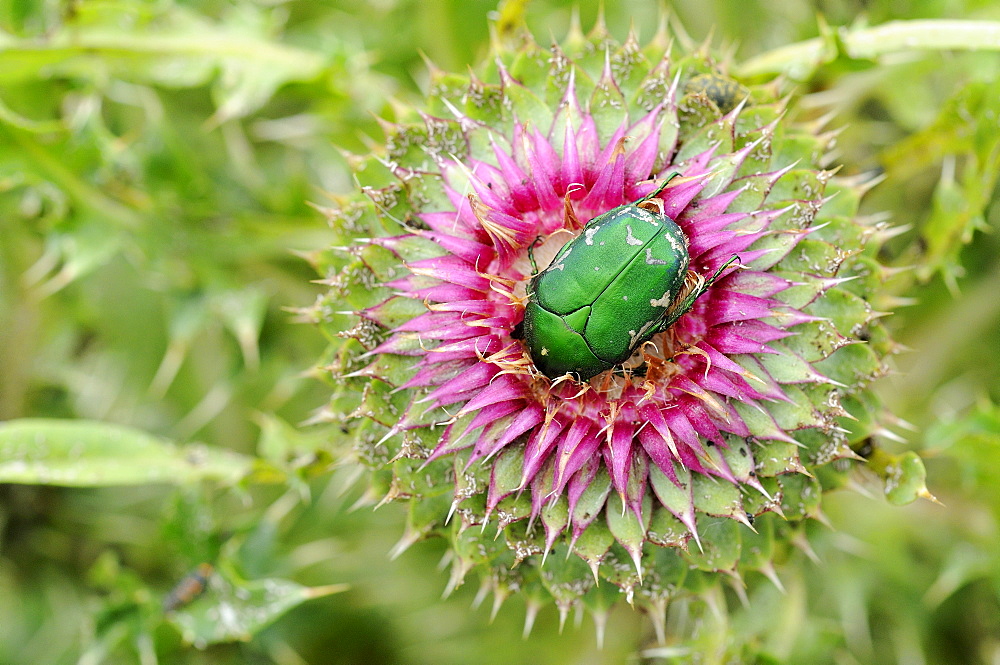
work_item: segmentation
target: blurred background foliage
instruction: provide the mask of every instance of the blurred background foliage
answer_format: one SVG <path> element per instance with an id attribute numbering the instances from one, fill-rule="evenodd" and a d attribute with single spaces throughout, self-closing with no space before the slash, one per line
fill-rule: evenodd
<path id="1" fill-rule="evenodd" d="M 394 508 L 352 510 L 359 493 L 328 453 L 331 433 L 303 426 L 324 403 L 325 389 L 311 371 L 325 344 L 313 327 L 295 324 L 294 308 L 309 305 L 317 293 L 306 256 L 329 240 L 318 207 L 352 188 L 343 151 L 361 153 L 382 139 L 376 116 L 394 118 L 397 100 L 416 102 L 429 77 L 425 57 L 444 70 L 462 70 L 488 56 L 491 0 L 327 0 L 0 0 L 0 419 L 76 418 L 107 446 L 104 458 L 79 459 L 64 432 L 44 429 L 49 468 L 13 466 L 40 436 L 38 420 L 7 424 L 0 455 L 0 564 L 0 663 L 52 663 L 598 663 L 681 658 L 683 651 L 652 647 L 650 627 L 625 605 L 612 612 L 603 651 L 597 651 L 590 625 L 559 632 L 555 609 L 543 610 L 530 640 L 522 641 L 523 602 L 512 599 L 490 625 L 488 607 L 468 611 L 477 591 L 468 585 L 443 602 L 439 543 L 420 543 L 394 562 L 386 558 L 403 525 Z M 746 643 L 746 663 L 999 663 L 1000 650 L 1000 248 L 996 181 L 1000 158 L 1000 55 L 994 52 L 902 52 L 871 61 L 842 54 L 797 72 L 800 113 L 835 112 L 844 174 L 883 171 L 887 180 L 867 196 L 866 214 L 887 214 L 907 231 L 889 244 L 885 261 L 900 267 L 894 335 L 912 350 L 897 359 L 899 374 L 882 382 L 882 398 L 913 428 L 909 438 L 928 463 L 930 488 L 944 503 L 890 508 L 882 498 L 841 491 L 825 504 L 834 531 L 817 524 L 811 541 L 817 563 L 804 555 L 781 570 L 786 593 L 761 585 L 749 607 L 704 628 L 707 643 Z M 990 0 L 675 1 L 669 11 L 696 44 L 709 39 L 738 63 L 837 26 L 920 18 L 1000 19 L 1000 9 Z M 566 34 L 576 10 L 585 29 L 598 18 L 597 1 L 533 0 L 527 23 L 541 42 Z M 623 39 L 631 24 L 647 39 L 660 18 L 656 2 L 605 3 L 608 31 Z M 197 566 L 212 561 L 208 595 L 185 605 L 204 581 Z"/>

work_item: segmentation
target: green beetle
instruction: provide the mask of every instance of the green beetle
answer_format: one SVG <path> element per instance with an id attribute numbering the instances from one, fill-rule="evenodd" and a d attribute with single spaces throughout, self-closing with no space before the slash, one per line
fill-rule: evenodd
<path id="1" fill-rule="evenodd" d="M 584 381 L 627 360 L 642 343 L 673 324 L 737 257 L 730 260 L 708 280 L 689 270 L 688 240 L 678 225 L 662 212 L 662 206 L 652 202 L 678 173 L 672 173 L 658 189 L 643 198 L 618 207 L 588 221 L 580 235 L 567 243 L 557 254 L 549 266 L 529 281 L 523 323 L 523 338 L 535 366 L 548 377 L 556 378 L 569 373 Z"/>

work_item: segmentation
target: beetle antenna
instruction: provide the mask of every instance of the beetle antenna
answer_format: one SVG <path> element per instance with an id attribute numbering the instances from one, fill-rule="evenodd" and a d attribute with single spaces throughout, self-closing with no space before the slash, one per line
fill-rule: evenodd
<path id="1" fill-rule="evenodd" d="M 740 258 L 738 255 L 734 254 L 731 258 L 718 269 L 712 276 L 705 280 L 704 286 L 702 288 L 703 291 L 710 287 L 721 275 L 726 268 L 735 263 L 740 263 Z"/>
<path id="2" fill-rule="evenodd" d="M 692 308 L 696 300 L 702 296 L 707 291 L 729 266 L 740 261 L 740 257 L 735 254 L 711 276 L 706 278 L 693 271 L 689 270 L 681 292 L 659 326 L 659 332 L 667 330 L 672 325 L 684 314 Z"/>
<path id="3" fill-rule="evenodd" d="M 698 276 L 700 283 L 687 298 L 685 301 L 685 311 L 691 308 L 696 300 L 702 296 L 720 277 L 725 270 L 730 266 L 740 261 L 740 257 L 735 254 L 728 260 L 709 277 L 705 278 Z"/>

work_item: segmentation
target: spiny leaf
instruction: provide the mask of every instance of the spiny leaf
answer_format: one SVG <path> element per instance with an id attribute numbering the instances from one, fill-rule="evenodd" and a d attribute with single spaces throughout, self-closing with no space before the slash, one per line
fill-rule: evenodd
<path id="1" fill-rule="evenodd" d="M 251 459 L 232 452 L 196 445 L 180 447 L 162 439 L 132 428 L 106 423 L 86 420 L 20 419 L 0 424 L 0 482 L 10 483 L 89 487 L 159 483 L 183 484 L 211 478 L 230 484 L 236 483 L 250 470 Z"/>
<path id="2" fill-rule="evenodd" d="M 177 625 L 186 641 L 200 647 L 216 643 L 248 640 L 254 635 L 292 609 L 306 601 L 346 590 L 347 585 L 332 585 L 320 587 L 306 587 L 290 581 L 276 578 L 250 581 L 231 579 L 220 574 L 209 576 L 207 594 L 190 604 L 171 613 L 170 620 Z"/>
<path id="3" fill-rule="evenodd" d="M 256 111 L 280 86 L 292 81 L 310 81 L 320 75 L 326 65 L 326 57 L 320 53 L 281 44 L 264 37 L 265 24 L 261 17 L 247 11 L 241 12 L 242 26 L 237 20 L 215 25 L 192 12 L 177 6 L 164 10 L 137 10 L 133 2 L 107 3 L 97 11 L 81 5 L 77 20 L 47 36 L 44 41 L 7 38 L 0 56 L 0 81 L 7 84 L 64 76 L 82 77 L 99 80 L 110 75 L 138 82 L 179 87 L 191 87 L 208 83 L 220 72 L 213 90 L 218 107 L 212 121 L 217 124 Z"/>
<path id="4" fill-rule="evenodd" d="M 902 178 L 913 174 L 915 170 L 943 162 L 943 173 L 933 194 L 931 215 L 920 230 L 927 245 L 926 256 L 920 267 L 920 276 L 926 280 L 939 271 L 953 288 L 955 279 L 962 274 L 959 252 L 964 244 L 970 242 L 975 231 L 986 228 L 984 212 L 991 200 L 1000 168 L 1000 135 L 995 131 L 1000 114 L 1000 85 L 996 81 L 965 85 L 945 104 L 935 121 L 922 131 L 897 144 L 882 155 L 893 177 Z"/>

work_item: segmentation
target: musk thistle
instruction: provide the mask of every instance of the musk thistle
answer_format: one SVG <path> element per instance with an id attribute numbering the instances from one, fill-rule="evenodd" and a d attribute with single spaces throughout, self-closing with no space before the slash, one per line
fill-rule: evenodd
<path id="1" fill-rule="evenodd" d="M 893 232 L 881 218 L 858 218 L 857 205 L 870 180 L 839 176 L 827 161 L 837 133 L 823 130 L 824 119 L 792 121 L 797 111 L 775 82 L 751 88 L 735 80 L 702 49 L 685 56 L 671 51 L 663 29 L 643 48 L 633 33 L 619 45 L 599 26 L 586 38 L 575 29 L 564 42 L 543 50 L 521 30 L 494 39 L 494 57 L 485 68 L 464 78 L 432 69 L 426 107 L 383 122 L 386 144 L 365 157 L 348 156 L 361 190 L 326 211 L 340 242 L 316 260 L 330 290 L 309 311 L 333 340 L 325 367 L 337 388 L 324 417 L 341 425 L 348 457 L 371 469 L 371 500 L 409 503 L 408 527 L 395 553 L 432 534 L 450 540 L 451 590 L 475 571 L 497 606 L 518 591 L 528 600 L 528 630 L 539 607 L 552 600 L 563 614 L 583 602 L 602 624 L 605 608 L 621 593 L 654 616 L 662 638 L 664 609 L 673 598 L 706 594 L 722 579 L 742 593 L 745 573 L 757 571 L 781 586 L 773 561 L 792 545 L 808 548 L 803 529 L 808 518 L 823 520 L 821 495 L 848 482 L 874 449 L 881 457 L 875 467 L 901 502 L 924 492 L 922 470 L 877 448 L 887 418 L 869 388 L 895 347 L 880 321 L 888 301 L 879 295 L 890 272 L 875 259 L 878 248 Z M 594 217 L 652 194 L 672 173 L 679 173 L 652 202 L 684 231 L 693 279 L 705 280 L 733 261 L 673 325 L 638 345 L 629 359 L 584 381 L 576 374 L 547 377 L 531 358 L 522 323 L 532 277 Z"/>

